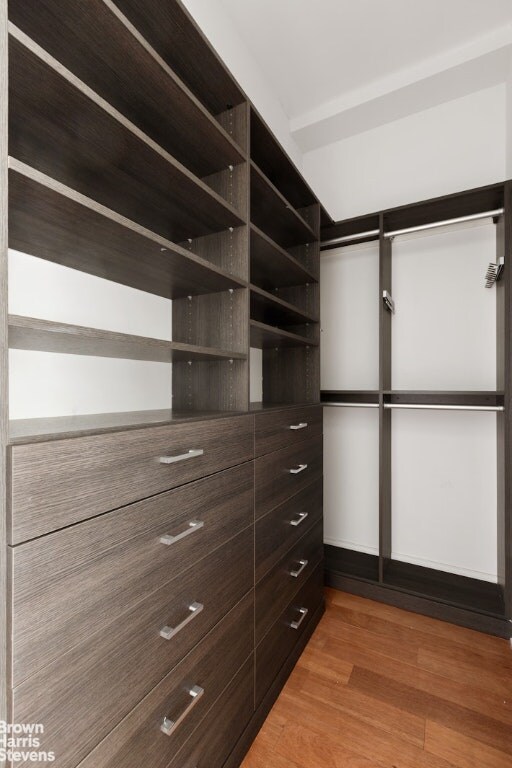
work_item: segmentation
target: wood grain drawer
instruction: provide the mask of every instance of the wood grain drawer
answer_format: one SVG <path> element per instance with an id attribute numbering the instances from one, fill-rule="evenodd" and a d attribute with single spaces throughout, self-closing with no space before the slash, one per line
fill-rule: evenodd
<path id="1" fill-rule="evenodd" d="M 255 591 L 256 615 L 256 644 L 258 644 L 285 608 L 295 594 L 307 580 L 318 564 L 323 558 L 323 521 L 321 520 L 309 529 L 297 543 L 267 575 L 257 586 Z"/>
<path id="2" fill-rule="evenodd" d="M 254 658 L 252 654 L 247 661 L 215 703 L 199 726 L 167 768 L 222 768 L 229 755 L 250 719 L 254 710 Z"/>
<path id="3" fill-rule="evenodd" d="M 255 538 L 256 582 L 260 581 L 265 575 L 303 535 L 305 531 L 322 518 L 323 484 L 321 479 L 314 482 L 258 520 L 256 527 Z"/>
<path id="4" fill-rule="evenodd" d="M 315 570 L 308 581 L 293 599 L 256 649 L 256 707 L 260 703 L 263 697 L 309 623 L 315 612 L 323 602 L 323 568 L 321 564 Z"/>
<path id="5" fill-rule="evenodd" d="M 255 515 L 257 519 L 322 476 L 323 470 L 323 443 L 322 436 L 314 438 L 255 459 Z"/>
<path id="6" fill-rule="evenodd" d="M 317 436 L 322 433 L 323 423 L 322 406 L 307 406 L 307 407 L 288 409 L 276 412 L 271 411 L 255 415 L 255 456 L 260 456 L 286 446 L 296 444 L 311 437 Z"/>
<path id="7" fill-rule="evenodd" d="M 194 731 L 217 698 L 251 654 L 253 635 L 253 598 L 250 592 L 204 639 L 177 667 L 159 683 L 78 766 L 84 768 L 166 768 Z M 177 721 L 183 713 L 187 713 L 170 737 L 160 730 L 165 718 Z M 204 694 L 194 699 L 188 693 L 194 685 L 204 689 Z"/>
<path id="8" fill-rule="evenodd" d="M 111 623 L 143 598 L 182 573 L 253 522 L 253 463 L 247 463 L 174 490 L 11 549 L 11 572 L 13 595 L 13 678 L 15 686 L 59 656 Z M 189 533 L 168 545 L 161 543 L 161 537 L 169 534 Z M 192 520 L 204 524 L 193 527 L 189 525 Z"/>
<path id="9" fill-rule="evenodd" d="M 244 612 L 244 623 L 229 629 L 229 643 L 223 629 L 220 633 L 227 644 L 206 642 L 206 651 L 201 651 L 199 657 L 209 656 L 205 669 L 194 666 L 190 671 L 192 684 L 205 682 L 211 704 L 220 691 L 221 681 L 212 675 L 215 666 L 228 681 L 250 653 L 253 634 L 253 525 L 175 579 L 147 597 L 108 626 L 15 688 L 13 695 L 13 712 L 17 722 L 40 722 L 45 724 L 45 740 L 58 754 L 59 768 L 74 766 L 119 723 L 142 698 L 151 691 L 246 593 L 250 595 L 250 616 Z M 191 616 L 190 621 L 169 640 L 159 634 L 164 627 L 175 627 Z M 182 673 L 176 673 L 169 692 L 182 684 Z M 176 712 L 180 705 L 172 694 L 168 712 Z M 195 602 L 204 608 L 191 615 L 188 607 Z M 231 667 L 231 653 L 237 658 Z"/>
<path id="10" fill-rule="evenodd" d="M 10 543 L 16 544 L 161 492 L 251 459 L 253 455 L 253 416 L 241 416 L 142 429 L 25 445 L 13 446 L 11 450 L 11 522 Z M 160 462 L 162 458 L 174 459 L 182 459 L 169 464 Z M 189 454 L 192 450 L 203 451 L 201 455 Z"/>

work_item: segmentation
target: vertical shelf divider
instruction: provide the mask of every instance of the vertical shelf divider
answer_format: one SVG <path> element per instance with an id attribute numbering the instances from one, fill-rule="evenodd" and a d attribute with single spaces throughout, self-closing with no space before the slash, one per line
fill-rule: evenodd
<path id="1" fill-rule="evenodd" d="M 392 284 L 392 241 L 384 237 L 384 217 L 382 213 L 379 218 L 380 233 L 379 246 L 379 300 L 380 304 L 379 323 L 379 480 L 379 582 L 383 583 L 387 563 L 391 558 L 392 541 L 391 536 L 392 527 L 391 508 L 391 410 L 384 410 L 384 392 L 391 389 L 392 316 L 382 299 L 384 290 L 391 294 Z"/>
<path id="2" fill-rule="evenodd" d="M 0 311 L 2 315 L 0 343 L 0 519 L 0 626 L 7 627 L 7 483 L 7 465 L 6 456 L 8 437 L 8 297 L 7 289 L 8 283 L 8 17 L 7 0 L 0 0 Z M 8 721 L 7 687 L 8 675 L 7 654 L 8 650 L 5 632 L 0 644 L 0 719 Z"/>

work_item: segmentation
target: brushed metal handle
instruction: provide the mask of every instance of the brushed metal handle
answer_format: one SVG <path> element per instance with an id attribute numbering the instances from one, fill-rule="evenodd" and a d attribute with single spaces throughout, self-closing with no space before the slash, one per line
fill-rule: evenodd
<path id="1" fill-rule="evenodd" d="M 310 514 L 307 512 L 302 512 L 298 514 L 298 518 L 290 521 L 290 525 L 294 526 L 295 527 L 299 526 L 308 516 Z"/>
<path id="2" fill-rule="evenodd" d="M 296 425 L 290 425 L 289 428 L 291 430 L 300 430 L 308 427 L 308 423 L 307 422 L 303 422 Z"/>
<path id="3" fill-rule="evenodd" d="M 308 564 L 308 560 L 306 559 L 302 559 L 300 560 L 299 561 L 299 568 L 295 570 L 293 570 L 289 572 L 291 577 L 297 578 L 302 572 L 306 567 Z"/>
<path id="4" fill-rule="evenodd" d="M 185 453 L 174 456 L 161 456 L 158 461 L 163 464 L 167 465 L 187 460 L 193 458 L 201 456 L 205 453 L 203 449 L 191 449 Z"/>
<path id="5" fill-rule="evenodd" d="M 306 469 L 307 469 L 308 465 L 306 464 L 301 464 L 296 468 L 291 469 L 290 468 L 289 473 L 294 474 L 298 474 Z"/>
<path id="6" fill-rule="evenodd" d="M 198 530 L 204 526 L 204 521 L 192 520 L 187 523 L 186 529 L 180 533 L 176 535 L 164 534 L 160 539 L 160 543 L 167 545 L 171 545 L 180 540 L 188 536 L 194 532 Z"/>
<path id="7" fill-rule="evenodd" d="M 300 612 L 301 616 L 298 621 L 293 621 L 290 625 L 292 629 L 296 630 L 298 629 L 308 613 L 308 609 L 303 607 L 299 609 L 299 614 Z"/>
<path id="8" fill-rule="evenodd" d="M 167 640 L 169 640 L 178 633 L 198 615 L 203 610 L 204 606 L 202 603 L 194 602 L 188 606 L 189 613 L 184 620 L 174 627 L 171 627 L 167 625 L 160 630 L 160 636 Z"/>
<path id="9" fill-rule="evenodd" d="M 197 685 L 194 686 L 186 692 L 192 697 L 191 701 L 179 716 L 174 721 L 165 716 L 159 729 L 169 737 L 175 731 L 196 705 L 204 694 L 204 689 Z"/>

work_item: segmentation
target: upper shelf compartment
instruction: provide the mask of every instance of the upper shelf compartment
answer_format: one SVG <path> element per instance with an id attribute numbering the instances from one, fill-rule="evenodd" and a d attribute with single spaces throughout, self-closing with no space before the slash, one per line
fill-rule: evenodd
<path id="1" fill-rule="evenodd" d="M 131 21 L 159 54 L 213 114 L 217 115 L 232 107 L 240 104 L 247 99 L 219 57 L 197 27 L 181 3 L 171 0 L 143 0 L 116 0 L 117 6 Z"/>
<path id="2" fill-rule="evenodd" d="M 81 271 L 170 299 L 193 295 L 220 292 L 238 288 L 246 284 L 202 258 L 104 207 L 45 175 L 11 158 L 9 162 L 9 247 Z"/>
<path id="3" fill-rule="evenodd" d="M 288 252 L 282 248 L 256 226 L 251 223 L 250 232 L 250 259 L 251 281 L 262 288 L 268 290 L 281 287 L 295 286 L 312 282 L 317 282 L 317 278 L 307 268 Z"/>
<path id="4" fill-rule="evenodd" d="M 10 84 L 9 99 L 9 143 L 11 156 L 33 167 L 105 206 L 170 240 L 177 242 L 244 224 L 244 220 L 231 205 L 162 149 L 106 102 L 17 29 L 10 24 L 9 53 Z"/>
<path id="5" fill-rule="evenodd" d="M 313 242 L 317 239 L 313 230 L 309 225 L 257 166 L 254 162 L 251 162 L 251 219 L 256 226 L 267 234 L 280 245 L 286 248 Z"/>
<path id="6" fill-rule="evenodd" d="M 64 3 L 60 0 L 38 0 L 35 14 L 33 0 L 9 0 L 9 19 L 52 56 L 194 173 L 200 176 L 206 176 L 246 160 L 244 154 L 219 124 L 117 8 L 113 3 L 97 0 L 75 3 Z"/>

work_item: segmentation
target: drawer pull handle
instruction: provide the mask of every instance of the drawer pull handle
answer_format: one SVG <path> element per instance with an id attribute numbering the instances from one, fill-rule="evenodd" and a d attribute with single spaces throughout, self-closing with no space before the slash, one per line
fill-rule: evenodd
<path id="1" fill-rule="evenodd" d="M 298 518 L 290 521 L 290 525 L 291 525 L 295 527 L 299 526 L 308 516 L 310 514 L 307 512 L 303 512 L 299 513 Z"/>
<path id="2" fill-rule="evenodd" d="M 308 609 L 303 607 L 299 609 L 299 614 L 300 612 L 301 616 L 298 621 L 293 621 L 290 625 L 292 629 L 296 630 L 298 629 L 308 613 Z"/>
<path id="3" fill-rule="evenodd" d="M 303 429 L 308 427 L 308 423 L 307 422 L 303 422 L 296 425 L 290 425 L 289 429 L 294 431 Z"/>
<path id="4" fill-rule="evenodd" d="M 298 474 L 306 469 L 307 469 L 308 465 L 306 464 L 300 464 L 297 468 L 293 468 L 289 470 L 289 473 L 294 474 Z"/>
<path id="5" fill-rule="evenodd" d="M 290 576 L 297 578 L 302 572 L 306 567 L 308 564 L 308 560 L 304 559 L 300 559 L 302 560 L 299 560 L 299 568 L 295 570 L 290 571 Z"/>
<path id="6" fill-rule="evenodd" d="M 183 539 L 204 526 L 204 521 L 194 520 L 189 521 L 185 530 L 178 534 L 174 536 L 167 534 L 163 535 L 160 539 L 160 543 L 164 544 L 169 546 L 178 541 Z"/>
<path id="7" fill-rule="evenodd" d="M 160 631 L 160 636 L 167 640 L 169 640 L 179 632 L 199 614 L 203 610 L 204 606 L 202 603 L 194 602 L 188 606 L 189 613 L 183 621 L 174 627 L 164 626 Z"/>
<path id="8" fill-rule="evenodd" d="M 178 717 L 174 721 L 167 717 L 164 718 L 160 728 L 162 732 L 169 736 L 175 731 L 196 705 L 204 694 L 204 689 L 197 685 L 196 685 L 189 689 L 187 693 L 191 696 L 192 700 Z"/>
<path id="9" fill-rule="evenodd" d="M 162 456 L 159 458 L 159 462 L 167 465 L 187 460 L 193 458 L 201 456 L 205 453 L 203 449 L 192 449 L 187 452 L 176 456 Z"/>

